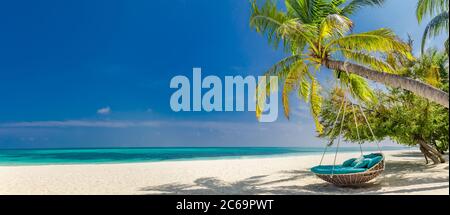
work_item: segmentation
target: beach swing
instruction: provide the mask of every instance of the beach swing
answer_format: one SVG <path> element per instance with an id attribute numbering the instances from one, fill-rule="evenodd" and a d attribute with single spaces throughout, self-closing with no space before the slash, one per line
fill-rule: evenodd
<path id="1" fill-rule="evenodd" d="M 328 148 L 332 146 L 334 139 L 326 146 L 319 165 L 310 169 L 314 174 L 321 179 L 337 186 L 354 186 L 366 183 L 379 176 L 385 170 L 385 159 L 378 141 L 377 143 L 376 141 L 379 153 L 375 153 L 364 155 L 361 144 L 359 144 L 360 147 L 361 157 L 347 160 L 340 165 L 336 165 L 336 160 L 341 141 L 343 122 L 341 123 L 333 165 L 322 165 L 323 160 Z M 334 134 L 335 127 L 342 110 L 343 108 L 342 122 L 345 120 L 346 106 L 347 101 L 345 96 L 345 94 L 340 108 L 331 132 Z M 375 140 L 376 140 L 375 136 L 366 116 L 363 111 L 361 105 L 358 105 L 371 133 Z M 350 103 L 353 111 L 358 139 L 360 139 L 354 104 Z"/>

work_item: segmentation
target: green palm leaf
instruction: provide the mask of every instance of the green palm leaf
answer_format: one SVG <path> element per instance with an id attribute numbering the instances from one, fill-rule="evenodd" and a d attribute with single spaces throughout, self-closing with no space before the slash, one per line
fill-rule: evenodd
<path id="1" fill-rule="evenodd" d="M 258 32 L 264 34 L 268 39 L 270 44 L 271 42 L 276 48 L 280 42 L 282 38 L 278 31 L 278 28 L 289 19 L 286 14 L 278 10 L 276 4 L 271 1 L 267 1 L 260 9 L 258 6 L 256 0 L 251 3 L 252 9 L 252 13 L 250 19 L 250 26 L 254 28 Z"/>
<path id="2" fill-rule="evenodd" d="M 302 98 L 305 102 L 309 102 L 310 92 L 310 82 L 308 80 L 308 76 L 305 75 L 301 77 L 300 84 L 298 91 L 298 94 L 300 98 Z"/>
<path id="3" fill-rule="evenodd" d="M 447 39 L 444 43 L 445 48 L 445 52 L 448 53 L 449 53 L 449 39 Z"/>
<path id="4" fill-rule="evenodd" d="M 344 71 L 339 71 L 340 75 L 340 81 L 346 88 L 350 89 L 350 91 L 353 97 L 361 101 L 368 103 L 376 103 L 377 99 L 372 89 L 369 85 L 367 81 L 363 78 L 359 76 L 353 74 L 349 74 Z"/>
<path id="5" fill-rule="evenodd" d="M 344 57 L 355 62 L 360 64 L 365 65 L 377 71 L 382 72 L 390 73 L 394 74 L 399 72 L 394 69 L 390 64 L 379 58 L 361 51 L 356 51 L 343 49 L 339 49 Z"/>
<path id="6" fill-rule="evenodd" d="M 320 93 L 321 88 L 318 82 L 314 79 L 313 79 L 310 86 L 310 107 L 312 116 L 316 126 L 316 131 L 320 134 L 324 133 L 323 132 L 323 126 L 320 122 L 319 117 L 321 112 L 322 106 L 322 97 Z"/>
<path id="7" fill-rule="evenodd" d="M 250 20 L 250 26 L 267 37 L 269 41 L 276 49 L 282 40 L 285 49 L 295 53 L 299 50 L 303 50 L 303 49 L 307 43 L 314 48 L 314 44 L 311 39 L 314 37 L 313 33 L 317 28 L 313 25 L 302 23 L 301 19 L 289 16 L 285 13 L 278 10 L 276 3 L 269 0 L 266 1 L 264 5 L 259 8 L 255 0 L 252 4 L 252 12 Z"/>
<path id="8" fill-rule="evenodd" d="M 282 92 L 282 100 L 284 111 L 285 116 L 288 120 L 290 115 L 289 113 L 290 111 L 289 102 L 289 96 L 291 92 L 298 88 L 302 78 L 303 77 L 308 73 L 307 69 L 308 69 L 306 64 L 301 61 L 299 61 L 295 63 L 293 67 L 291 67 L 284 81 L 284 84 Z"/>
<path id="9" fill-rule="evenodd" d="M 440 13 L 444 11 L 448 11 L 449 4 L 449 0 L 419 0 L 418 3 L 416 10 L 416 15 L 419 22 L 420 23 L 421 23 L 424 17 L 429 16 Z"/>
<path id="10" fill-rule="evenodd" d="M 326 17 L 322 22 L 320 26 L 319 39 L 320 42 L 323 38 L 328 38 L 332 36 L 341 37 L 342 37 L 352 29 L 353 25 L 352 21 L 346 17 L 336 14 L 331 14 Z"/>
<path id="11" fill-rule="evenodd" d="M 303 57 L 300 55 L 294 55 L 287 57 L 278 62 L 274 65 L 267 71 L 263 74 L 266 76 L 278 76 L 281 80 L 285 79 L 294 66 L 296 66 L 295 64 L 299 62 L 299 61 L 303 61 Z"/>
<path id="12" fill-rule="evenodd" d="M 425 47 L 427 39 L 430 38 L 437 36 L 443 32 L 443 31 L 447 31 L 448 33 L 449 25 L 449 12 L 447 11 L 438 15 L 431 20 L 426 27 L 422 38 L 422 52 L 424 52 Z"/>
<path id="13" fill-rule="evenodd" d="M 332 41 L 327 45 L 326 50 L 333 46 L 337 46 L 342 49 L 367 52 L 378 52 L 382 53 L 397 52 L 405 56 L 409 59 L 414 59 L 411 53 L 411 47 L 406 43 L 397 38 L 395 34 L 391 30 L 387 29 L 380 29 L 376 30 L 363 33 L 349 35 Z"/>
<path id="14" fill-rule="evenodd" d="M 288 15 L 292 17 L 297 17 L 302 23 L 315 24 L 320 23 L 323 17 L 325 17 L 332 9 L 326 0 L 286 0 L 285 3 Z"/>
<path id="15" fill-rule="evenodd" d="M 386 1 L 384 0 L 354 0 L 352 1 L 342 9 L 342 14 L 346 16 L 349 16 L 353 14 L 358 10 L 364 7 L 371 6 L 380 6 Z"/>

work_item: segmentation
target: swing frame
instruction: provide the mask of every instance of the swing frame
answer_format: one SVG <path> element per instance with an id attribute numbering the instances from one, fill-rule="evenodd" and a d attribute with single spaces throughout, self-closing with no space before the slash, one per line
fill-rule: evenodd
<path id="1" fill-rule="evenodd" d="M 347 98 L 344 93 L 343 100 L 337 116 L 333 125 L 332 134 L 334 134 L 335 128 L 343 108 L 342 120 L 340 128 L 336 150 L 334 158 L 332 174 L 319 174 L 315 173 L 316 176 L 323 180 L 333 184 L 337 186 L 357 186 L 368 182 L 374 179 L 379 176 L 384 172 L 385 168 L 385 157 L 382 152 L 381 148 L 378 141 L 376 141 L 377 146 L 382 157 L 381 161 L 372 167 L 363 172 L 357 173 L 338 174 L 334 174 L 334 169 L 336 165 L 336 160 L 341 140 L 342 134 L 343 122 L 345 118 Z M 374 139 L 376 140 L 375 135 L 365 114 L 360 104 L 358 104 L 360 110 L 363 116 Z M 360 136 L 354 106 L 355 105 L 351 104 L 353 110 L 353 114 L 355 122 L 358 139 L 360 139 Z M 324 150 L 319 166 L 322 165 L 323 160 L 328 148 L 331 146 L 335 139 L 331 139 L 330 144 L 327 144 Z M 363 157 L 363 152 L 361 144 L 359 144 L 361 155 Z M 352 93 L 354 93 L 352 88 L 349 87 Z"/>

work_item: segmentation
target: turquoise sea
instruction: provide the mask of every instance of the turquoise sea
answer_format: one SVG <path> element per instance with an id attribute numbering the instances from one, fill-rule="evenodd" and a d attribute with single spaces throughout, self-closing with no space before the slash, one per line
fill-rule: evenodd
<path id="1" fill-rule="evenodd" d="M 0 166 L 25 165 L 69 164 L 86 164 L 109 163 L 153 162 L 177 160 L 219 159 L 230 158 L 257 157 L 297 155 L 304 155 L 319 154 L 323 152 L 323 148 L 269 147 L 222 147 L 198 148 L 178 147 L 164 148 L 112 148 L 90 149 L 9 149 L 0 149 Z M 351 148 L 341 148 L 340 151 L 352 151 L 359 152 L 359 147 Z M 401 147 L 391 147 L 384 150 L 392 150 L 405 149 Z M 376 151 L 376 148 L 364 149 L 367 151 Z"/>

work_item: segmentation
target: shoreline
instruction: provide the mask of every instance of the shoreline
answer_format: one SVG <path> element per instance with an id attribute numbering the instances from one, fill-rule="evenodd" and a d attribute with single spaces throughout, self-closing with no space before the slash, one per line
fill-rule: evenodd
<path id="1" fill-rule="evenodd" d="M 0 166 L 0 194 L 82 194 L 135 194 L 139 195 L 152 194 L 285 194 L 379 194 L 449 194 L 449 176 L 448 163 L 436 166 L 425 165 L 423 157 L 418 150 L 406 150 L 386 151 L 386 170 L 384 174 L 372 182 L 357 188 L 340 188 L 322 181 L 308 170 L 319 163 L 321 155 L 285 155 L 263 158 L 259 157 L 228 159 L 144 162 L 139 163 L 47 165 L 25 166 Z M 341 152 L 338 157 L 339 162 L 352 157 L 358 156 L 358 152 Z M 329 153 L 324 162 L 328 165 L 332 160 Z"/>
<path id="2" fill-rule="evenodd" d="M 69 163 L 71 162 L 63 163 L 65 162 L 57 163 L 0 163 L 0 167 L 20 167 L 24 166 L 28 167 L 39 166 L 60 166 L 83 165 L 107 165 L 130 164 L 138 164 L 155 163 L 172 162 L 195 161 L 205 161 L 228 160 L 255 159 L 274 158 L 292 157 L 315 156 L 322 155 L 323 151 L 318 152 L 294 152 L 274 154 L 262 155 L 243 155 L 239 156 L 235 155 L 225 156 L 219 156 L 188 158 L 173 159 L 159 160 L 135 161 L 119 161 L 91 162 L 81 163 L 83 162 L 76 163 L 78 162 Z M 406 151 L 415 150 L 417 149 L 412 147 L 410 148 L 391 148 L 383 149 L 383 152 L 389 152 Z M 357 155 L 358 151 L 353 148 L 349 151 L 340 151 L 339 154 L 345 154 L 352 153 Z M 372 149 L 365 149 L 363 153 L 371 153 L 380 152 L 374 148 Z M 327 153 L 328 157 L 333 152 L 329 150 Z M 66 149 L 50 149 L 53 150 L 68 150 Z M 270 147 L 256 147 L 259 148 L 272 148 Z M 243 148 L 255 148 L 253 147 L 240 147 Z M 282 147 L 271 147 L 274 148 L 284 148 Z M 213 147 L 216 148 L 223 148 L 221 147 Z M 21 150 L 28 150 L 26 149 L 18 149 Z M 47 150 L 45 149 L 37 149 L 40 150 Z M 113 149 L 119 149 L 117 148 L 110 148 Z"/>
<path id="3" fill-rule="evenodd" d="M 304 157 L 309 157 L 311 156 L 316 157 L 323 154 L 318 152 L 308 154 L 296 153 L 283 154 L 265 155 L 248 155 L 242 156 L 208 157 L 202 157 L 191 159 L 173 159 L 157 161 L 147 161 L 125 162 L 110 162 L 88 163 L 64 163 L 58 164 L 54 163 L 50 164 L 23 164 L 4 165 L 0 164 L 0 168 L 5 167 L 27 167 L 64 166 L 75 166 L 79 167 L 86 166 L 99 166 L 122 165 L 131 165 L 135 164 L 138 165 L 155 164 L 153 163 L 162 164 L 175 163 L 190 162 L 213 161 L 223 161 L 246 160 L 260 160 L 281 158 Z M 339 154 L 352 154 L 357 155 L 357 152 L 339 152 Z M 406 151 L 404 150 L 388 150 L 385 152 L 398 151 Z M 366 153 L 372 153 L 377 151 L 366 151 Z"/>

